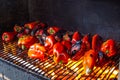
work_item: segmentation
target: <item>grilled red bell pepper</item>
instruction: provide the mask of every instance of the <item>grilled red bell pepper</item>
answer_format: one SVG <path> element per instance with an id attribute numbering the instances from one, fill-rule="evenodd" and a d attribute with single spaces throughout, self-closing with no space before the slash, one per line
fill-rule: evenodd
<path id="1" fill-rule="evenodd" d="M 103 42 L 103 43 L 101 47 L 101 51 L 106 55 L 109 57 L 113 57 L 112 56 L 116 55 L 117 51 L 116 44 L 114 40 L 112 39 L 108 39 L 107 41 Z"/>
<path id="2" fill-rule="evenodd" d="M 76 42 L 81 40 L 82 39 L 82 35 L 77 31 L 75 32 L 74 33 L 72 37 L 72 42 L 71 40 L 72 44 L 76 43 Z"/>
<path id="3" fill-rule="evenodd" d="M 2 35 L 2 40 L 7 42 L 11 41 L 15 38 L 16 32 L 4 32 Z"/>
<path id="4" fill-rule="evenodd" d="M 84 55 L 86 48 L 85 44 L 83 43 L 79 43 L 79 45 L 77 44 L 71 48 L 71 57 L 72 55 L 71 59 L 74 61 L 77 61 Z"/>
<path id="5" fill-rule="evenodd" d="M 84 56 L 83 63 L 84 71 L 86 75 L 90 74 L 92 71 L 96 63 L 97 55 L 96 51 L 95 51 L 91 49 L 92 50 L 87 51 Z"/>
<path id="6" fill-rule="evenodd" d="M 87 34 L 83 37 L 82 42 L 83 43 L 84 43 L 86 47 L 86 51 L 90 49 L 91 49 L 91 38 L 89 34 Z"/>
<path id="7" fill-rule="evenodd" d="M 16 25 L 14 27 L 14 31 L 18 33 L 22 32 L 23 30 L 24 29 L 20 26 Z"/>
<path id="8" fill-rule="evenodd" d="M 61 43 L 65 46 L 68 51 L 70 51 L 70 50 L 72 46 L 71 42 L 69 41 L 65 41 L 64 39 Z"/>
<path id="9" fill-rule="evenodd" d="M 33 21 L 35 22 L 26 23 L 24 26 L 25 28 L 32 29 L 40 22 L 38 21 Z"/>
<path id="10" fill-rule="evenodd" d="M 54 35 L 56 33 L 60 30 L 60 28 L 56 26 L 51 26 L 53 27 L 49 27 L 47 30 L 47 31 L 50 35 Z"/>
<path id="11" fill-rule="evenodd" d="M 46 50 L 44 46 L 39 43 L 34 43 L 36 44 L 31 45 L 28 51 L 28 57 L 42 60 L 45 60 L 46 56 L 45 54 Z"/>
<path id="12" fill-rule="evenodd" d="M 55 37 L 53 35 L 49 35 L 48 37 L 47 35 L 45 42 L 45 46 L 47 49 L 51 49 L 56 42 Z"/>
<path id="13" fill-rule="evenodd" d="M 97 34 L 95 34 L 92 38 L 92 49 L 98 51 L 100 51 L 101 46 L 103 42 L 102 37 Z"/>
<path id="14" fill-rule="evenodd" d="M 24 35 L 18 39 L 18 45 L 21 49 L 25 50 L 23 49 L 29 49 L 30 46 L 35 43 L 38 42 L 38 39 L 32 36 L 28 35 Z"/>
<path id="15" fill-rule="evenodd" d="M 65 45 L 63 45 L 59 42 L 58 42 L 54 45 L 53 49 L 53 53 L 54 57 L 53 59 L 55 63 L 66 64 L 68 63 L 69 56 L 64 46 Z"/>

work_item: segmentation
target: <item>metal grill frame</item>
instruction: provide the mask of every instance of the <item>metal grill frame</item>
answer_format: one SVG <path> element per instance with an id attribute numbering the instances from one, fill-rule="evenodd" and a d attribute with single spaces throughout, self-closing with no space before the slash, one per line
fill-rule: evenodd
<path id="1" fill-rule="evenodd" d="M 103 72 L 101 72 L 98 76 L 98 77 L 92 75 L 99 73 L 98 72 L 101 70 L 97 67 L 95 68 L 93 73 L 92 73 L 88 76 L 87 76 L 83 74 L 82 75 L 78 73 L 83 73 L 83 68 L 82 70 L 83 66 L 81 65 L 82 61 L 82 58 L 78 61 L 77 62 L 69 61 L 68 64 L 67 64 L 63 66 L 64 65 L 55 64 L 51 57 L 50 57 L 46 60 L 44 62 L 37 59 L 32 59 L 28 58 L 26 54 L 27 54 L 27 51 L 23 51 L 18 48 L 16 44 L 12 45 L 11 44 L 12 48 L 15 47 L 16 47 L 15 53 L 16 51 L 17 53 L 18 54 L 13 54 L 14 49 L 12 52 L 12 49 L 9 53 L 4 50 L 5 47 L 4 46 L 2 40 L 0 43 L 0 46 L 2 46 L 0 49 L 0 60 L 8 64 L 21 70 L 29 73 L 41 79 L 47 80 L 54 79 L 65 79 L 67 80 L 76 79 L 77 76 L 80 76 L 79 80 L 80 79 L 84 79 L 82 80 L 88 79 L 92 79 L 101 77 L 101 76 L 107 68 L 113 69 L 110 67 L 116 67 L 110 72 L 107 73 L 109 74 L 104 75 L 103 79 L 106 78 L 104 79 L 109 79 L 110 75 L 112 74 L 115 69 L 118 69 L 119 63 L 120 62 L 119 58 L 120 56 L 117 56 L 110 59 L 110 60 L 114 60 L 117 61 L 113 64 L 115 65 L 111 65 L 112 61 L 110 61 L 106 64 L 104 65 L 107 65 L 103 68 Z M 75 67 L 74 66 L 75 64 L 79 64 Z M 115 78 L 119 77 L 118 76 L 118 74 L 117 74 Z M 8 45 L 8 47 L 6 46 L 7 50 L 9 47 Z M 79 66 L 78 72 L 76 68 L 78 68 Z M 47 65 L 50 63 L 51 66 Z M 102 68 L 102 67 L 98 67 L 100 68 Z M 23 56 L 20 55 L 25 55 Z M 56 74 L 59 73 L 58 75 Z M 12 43 L 14 43 L 13 41 Z M 55 76 L 52 76 L 53 75 Z M 106 76 L 108 77 L 105 77 Z"/>

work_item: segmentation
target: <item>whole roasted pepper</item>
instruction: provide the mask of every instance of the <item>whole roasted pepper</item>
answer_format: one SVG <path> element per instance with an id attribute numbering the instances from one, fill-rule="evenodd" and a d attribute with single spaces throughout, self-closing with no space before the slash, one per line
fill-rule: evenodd
<path id="1" fill-rule="evenodd" d="M 35 22 L 30 22 L 25 24 L 24 27 L 32 30 L 39 22 L 40 21 L 33 21 Z"/>
<path id="2" fill-rule="evenodd" d="M 18 39 L 18 45 L 21 49 L 25 50 L 23 49 L 29 49 L 30 46 L 35 43 L 38 42 L 38 39 L 32 36 L 28 35 L 24 35 Z"/>
<path id="3" fill-rule="evenodd" d="M 70 41 L 66 41 L 64 39 L 61 43 L 65 46 L 68 51 L 70 51 L 72 46 L 71 42 Z"/>
<path id="4" fill-rule="evenodd" d="M 74 33 L 72 37 L 72 42 L 71 40 L 72 44 L 76 43 L 76 42 L 81 40 L 82 39 L 82 35 L 77 31 L 75 32 Z"/>
<path id="5" fill-rule="evenodd" d="M 15 38 L 16 34 L 16 32 L 4 32 L 2 35 L 2 40 L 7 42 L 11 41 Z"/>
<path id="6" fill-rule="evenodd" d="M 86 48 L 85 44 L 80 42 L 79 42 L 75 44 L 74 44 L 71 49 L 71 53 L 69 54 L 71 54 L 71 58 L 73 61 L 77 61 L 84 55 Z"/>
<path id="7" fill-rule="evenodd" d="M 68 62 L 69 56 L 64 46 L 65 45 L 63 45 L 59 42 L 57 42 L 53 47 L 53 53 L 54 57 L 53 58 L 54 62 L 58 64 L 58 63 L 63 64 L 67 64 Z"/>
<path id="8" fill-rule="evenodd" d="M 116 44 L 114 40 L 112 39 L 108 39 L 107 41 L 103 42 L 103 43 L 101 47 L 101 51 L 106 55 L 109 57 L 111 57 L 115 55 L 116 55 L 117 51 L 116 48 L 117 50 L 116 45 Z"/>
<path id="9" fill-rule="evenodd" d="M 54 35 L 56 33 L 60 30 L 60 28 L 56 26 L 51 26 L 53 27 L 49 27 L 47 30 L 47 31 L 50 35 Z"/>
<path id="10" fill-rule="evenodd" d="M 44 45 L 48 50 L 51 49 L 56 42 L 55 37 L 52 35 L 48 35 L 50 36 L 47 36 L 45 41 L 45 45 Z"/>
<path id="11" fill-rule="evenodd" d="M 92 41 L 92 48 L 93 50 L 100 51 L 101 46 L 103 42 L 102 37 L 97 34 L 95 34 L 94 36 L 93 34 Z"/>
<path id="12" fill-rule="evenodd" d="M 46 56 L 45 55 L 46 50 L 44 46 L 39 43 L 34 43 L 36 44 L 31 45 L 28 51 L 28 57 L 42 60 L 45 60 Z"/>
<path id="13" fill-rule="evenodd" d="M 45 31 L 43 30 L 47 30 L 45 29 L 49 26 L 45 23 L 41 22 L 38 24 L 32 29 L 31 34 L 33 36 L 37 35 L 36 34 L 36 32 L 39 33 L 37 31 L 41 30 Z"/>
<path id="14" fill-rule="evenodd" d="M 87 75 L 91 73 L 96 63 L 97 55 L 96 51 L 95 51 L 91 49 L 85 53 L 83 61 L 83 65 L 85 74 Z"/>
<path id="15" fill-rule="evenodd" d="M 83 37 L 82 42 L 83 43 L 84 43 L 86 47 L 86 51 L 89 51 L 87 50 L 91 49 L 91 39 L 90 34 L 87 34 Z"/>
<path id="16" fill-rule="evenodd" d="M 20 25 L 15 25 L 14 27 L 14 31 L 18 33 L 22 32 L 23 31 L 23 27 L 19 26 Z"/>

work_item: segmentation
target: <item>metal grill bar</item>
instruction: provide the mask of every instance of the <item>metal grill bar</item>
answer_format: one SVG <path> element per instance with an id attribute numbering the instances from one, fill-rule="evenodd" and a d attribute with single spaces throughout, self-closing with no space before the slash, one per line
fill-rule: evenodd
<path id="1" fill-rule="evenodd" d="M 28 57 L 27 56 L 27 51 L 23 51 L 18 48 L 16 44 L 16 42 L 6 43 L 0 42 L 0 59 L 9 63 L 12 65 L 17 66 L 17 67 L 26 71 L 37 76 L 37 77 L 41 76 L 47 79 L 56 80 L 54 79 L 71 80 L 78 80 L 78 79 L 82 80 L 89 79 L 87 80 L 91 79 L 95 80 L 97 79 L 101 80 L 103 79 L 107 79 L 118 78 L 118 74 L 119 68 L 118 70 L 119 63 L 119 59 L 120 55 L 118 55 L 114 57 L 107 61 L 108 62 L 104 64 L 106 65 L 99 67 L 101 66 L 95 66 L 93 72 L 89 75 L 87 76 L 84 74 L 82 62 L 83 62 L 83 57 L 78 61 L 74 62 L 74 61 L 69 60 L 68 64 L 65 65 L 55 64 L 52 58 L 50 57 L 44 61 L 40 61 L 39 59 L 32 59 Z"/>

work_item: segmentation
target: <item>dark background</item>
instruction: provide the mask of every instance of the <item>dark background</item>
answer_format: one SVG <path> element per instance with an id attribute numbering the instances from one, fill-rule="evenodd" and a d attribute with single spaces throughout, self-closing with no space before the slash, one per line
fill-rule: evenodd
<path id="1" fill-rule="evenodd" d="M 0 0 L 0 29 L 1 33 L 4 31 L 10 31 L 12 30 L 14 25 L 17 24 L 24 25 L 24 23 L 31 21 L 40 20 L 45 22 L 49 24 L 50 26 L 55 25 L 56 25 L 65 29 L 69 30 L 73 30 L 73 31 L 77 30 L 80 32 L 85 34 L 90 33 L 94 34 L 97 33 L 101 35 L 103 37 L 107 39 L 110 38 L 112 38 L 118 41 L 120 40 L 120 1 L 118 0 Z"/>

